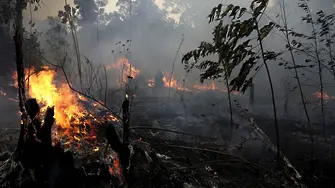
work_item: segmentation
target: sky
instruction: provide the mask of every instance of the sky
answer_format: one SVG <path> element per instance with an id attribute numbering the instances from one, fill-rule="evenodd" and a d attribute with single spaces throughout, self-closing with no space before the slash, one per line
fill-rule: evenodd
<path id="1" fill-rule="evenodd" d="M 33 12 L 33 19 L 39 20 L 43 20 L 47 18 L 47 16 L 55 16 L 57 15 L 59 10 L 62 10 L 65 4 L 65 0 L 42 0 L 40 5 L 41 7 L 40 8 L 37 12 Z M 117 0 L 109 0 L 109 4 L 107 5 L 106 10 L 107 12 L 111 12 L 117 9 L 115 7 Z M 155 0 L 155 2 L 161 9 L 163 6 L 164 0 Z M 73 3 L 73 0 L 67 0 L 68 3 L 71 4 Z M 29 15 L 29 10 L 25 11 L 26 15 Z"/>

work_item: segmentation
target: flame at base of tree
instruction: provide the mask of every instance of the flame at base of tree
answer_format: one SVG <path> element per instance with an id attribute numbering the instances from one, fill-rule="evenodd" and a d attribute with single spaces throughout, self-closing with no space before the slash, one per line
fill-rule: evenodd
<path id="1" fill-rule="evenodd" d="M 95 109 L 90 110 L 84 107 L 84 103 L 90 102 L 84 97 L 71 90 L 67 82 L 61 82 L 57 84 L 55 79 L 56 75 L 56 71 L 44 66 L 44 70 L 37 72 L 34 69 L 26 70 L 26 76 L 30 71 L 29 84 L 29 92 L 28 94 L 30 98 L 35 98 L 41 107 L 41 114 L 44 114 L 48 106 L 54 106 L 54 116 L 56 121 L 53 136 L 53 144 L 60 142 L 64 147 L 75 151 L 76 154 L 85 154 L 91 155 L 92 153 L 99 152 L 101 144 L 97 143 L 96 136 L 96 127 L 103 125 L 107 121 L 120 121 L 115 117 L 108 113 L 102 116 L 95 114 L 97 110 Z M 109 168 L 115 170 L 110 174 L 120 176 L 121 172 L 121 168 L 117 156 L 113 155 L 113 160 L 107 161 Z M 93 108 L 97 108 L 101 106 L 96 103 L 92 103 Z M 16 71 L 13 77 L 17 77 Z M 13 85 L 17 86 L 17 82 Z"/>
<path id="2" fill-rule="evenodd" d="M 83 102 L 89 102 L 86 98 L 72 91 L 68 84 L 63 82 L 57 84 L 55 81 L 56 71 L 44 66 L 42 70 L 36 73 L 34 69 L 26 70 L 26 73 L 30 72 L 29 83 L 29 92 L 28 94 L 30 98 L 36 98 L 37 102 L 41 105 L 41 111 L 42 115 L 46 111 L 47 107 L 54 107 L 56 123 L 55 130 L 55 140 L 62 140 L 64 145 L 76 145 L 75 142 L 79 142 L 83 139 L 88 141 L 96 138 L 95 128 L 98 124 L 102 123 L 107 119 L 113 121 L 118 121 L 114 116 L 110 115 L 102 117 L 97 117 L 94 112 L 89 110 L 84 107 Z M 13 78 L 17 77 L 15 72 Z M 98 106 L 98 104 L 94 104 L 91 106 Z M 17 88 L 17 83 L 14 84 Z"/>

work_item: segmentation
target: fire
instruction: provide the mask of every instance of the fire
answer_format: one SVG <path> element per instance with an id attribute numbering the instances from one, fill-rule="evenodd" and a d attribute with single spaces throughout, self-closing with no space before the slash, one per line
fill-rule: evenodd
<path id="1" fill-rule="evenodd" d="M 120 74 L 122 75 L 119 81 L 121 84 L 127 81 L 128 76 L 132 77 L 133 78 L 137 77 L 140 74 L 140 70 L 136 69 L 133 65 L 132 67 L 129 61 L 126 57 L 122 57 L 117 60 L 116 64 L 111 64 L 106 66 L 106 70 L 115 69 L 122 73 Z"/>
<path id="2" fill-rule="evenodd" d="M 122 174 L 121 170 L 121 166 L 118 158 L 116 157 L 114 157 L 113 160 L 113 165 L 109 167 L 109 171 L 111 175 L 117 176 L 121 176 Z"/>
<path id="3" fill-rule="evenodd" d="M 155 87 L 155 80 L 152 78 L 147 81 L 148 83 L 148 87 Z"/>
<path id="4" fill-rule="evenodd" d="M 320 91 L 315 92 L 313 95 L 315 98 L 321 99 L 322 96 L 325 101 L 326 99 L 326 101 L 335 99 L 335 97 L 333 96 L 329 96 L 327 92 L 324 91 L 322 95 Z"/>
<path id="5" fill-rule="evenodd" d="M 168 88 L 173 88 L 177 90 L 185 91 L 189 91 L 189 89 L 185 88 L 176 80 L 175 79 L 170 73 L 166 72 L 163 73 L 164 76 L 162 80 L 164 84 L 165 87 Z"/>
<path id="6" fill-rule="evenodd" d="M 168 88 L 170 87 L 181 91 L 206 91 L 211 90 L 216 91 L 227 92 L 228 90 L 224 88 L 224 89 L 217 87 L 213 79 L 210 85 L 202 84 L 196 84 L 191 87 L 191 89 L 184 87 L 172 76 L 173 77 L 170 77 L 170 73 L 164 72 L 163 74 L 164 76 L 162 80 L 164 84 L 165 87 Z M 155 82 L 154 79 L 150 79 L 146 82 L 148 83 L 148 87 L 153 87 L 155 86 Z M 236 95 L 241 95 L 241 93 L 237 91 L 231 91 L 231 94 Z M 170 79 L 171 78 L 171 82 L 170 84 Z"/>
<path id="7" fill-rule="evenodd" d="M 99 147 L 95 147 L 93 150 L 94 152 L 98 152 L 100 150 Z"/>
<path id="8" fill-rule="evenodd" d="M 29 92 L 29 97 L 36 98 L 38 102 L 46 105 L 42 109 L 44 112 L 47 106 L 55 106 L 55 118 L 58 125 L 65 129 L 71 127 L 71 122 L 80 123 L 80 118 L 85 116 L 84 112 L 85 110 L 81 104 L 79 104 L 78 96 L 74 94 L 67 84 L 62 83 L 58 88 L 53 82 L 56 75 L 56 71 L 48 69 L 50 70 L 44 70 L 30 77 Z"/>
<path id="9" fill-rule="evenodd" d="M 61 140 L 64 145 L 74 145 L 78 142 L 78 148 L 83 140 L 88 141 L 96 138 L 95 129 L 95 125 L 105 121 L 103 118 L 114 121 L 118 121 L 117 118 L 110 114 L 105 117 L 96 117 L 94 113 L 86 109 L 83 103 L 88 101 L 85 97 L 72 91 L 66 82 L 58 84 L 55 82 L 56 72 L 49 68 L 44 67 L 44 70 L 37 72 L 29 77 L 29 92 L 28 94 L 30 98 L 36 98 L 37 102 L 41 105 L 41 111 L 43 115 L 49 105 L 54 107 L 54 116 L 56 121 L 54 141 Z M 29 72 L 35 72 L 32 68 Z M 15 74 L 13 77 L 18 78 Z"/>
<path id="10" fill-rule="evenodd" d="M 213 80 L 212 83 L 209 85 L 194 85 L 193 88 L 199 90 L 217 90 L 217 88 Z"/>

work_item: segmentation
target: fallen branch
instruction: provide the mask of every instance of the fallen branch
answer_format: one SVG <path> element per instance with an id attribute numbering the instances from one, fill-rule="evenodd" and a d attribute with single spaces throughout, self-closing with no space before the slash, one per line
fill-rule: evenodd
<path id="1" fill-rule="evenodd" d="M 278 148 L 272 143 L 270 138 L 265 134 L 261 128 L 259 128 L 254 121 L 254 119 L 247 116 L 247 112 L 243 109 L 237 100 L 235 100 L 236 105 L 241 111 L 241 115 L 242 117 L 247 119 L 250 125 L 254 130 L 254 133 L 262 140 L 268 143 L 271 151 L 275 153 L 279 152 L 278 151 Z M 284 169 L 286 173 L 289 177 L 294 183 L 294 184 L 299 185 L 302 187 L 306 187 L 299 182 L 301 180 L 302 176 L 290 162 L 283 154 L 280 150 L 279 153 L 280 157 L 284 164 Z"/>
<path id="2" fill-rule="evenodd" d="M 150 127 L 138 126 L 134 126 L 136 127 L 132 127 L 129 129 L 138 130 L 156 130 L 160 131 L 169 132 L 185 135 L 196 137 L 209 139 L 212 140 L 217 140 L 216 138 L 208 137 L 200 135 L 199 135 L 188 133 L 177 131 L 167 129 L 159 128 Z"/>

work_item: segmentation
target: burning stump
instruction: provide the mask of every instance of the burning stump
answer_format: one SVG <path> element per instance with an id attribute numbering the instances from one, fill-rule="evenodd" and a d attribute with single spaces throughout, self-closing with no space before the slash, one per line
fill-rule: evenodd
<path id="1" fill-rule="evenodd" d="M 64 152 L 59 143 L 58 145 L 52 146 L 51 132 L 54 121 L 54 108 L 49 108 L 46 110 L 44 122 L 43 124 L 39 121 L 38 116 L 40 109 L 35 99 L 29 99 L 26 103 L 27 114 L 32 118 L 26 129 L 21 128 L 18 145 L 16 150 L 12 156 L 6 161 L 2 167 L 1 172 L 0 186 L 3 187 L 65 187 L 76 186 L 72 181 L 78 179 L 79 175 L 73 165 L 73 158 L 71 152 Z"/>
<path id="2" fill-rule="evenodd" d="M 54 116 L 54 108 L 50 107 L 46 110 L 43 123 L 37 118 L 40 110 L 40 108 L 35 99 L 29 99 L 26 103 L 27 112 L 31 120 L 25 130 L 21 128 L 18 145 L 16 151 L 3 164 L 0 169 L 0 187 L 48 187 L 52 188 L 81 187 L 88 187 L 89 183 L 96 187 L 97 183 L 106 182 L 103 187 L 110 186 L 110 167 L 105 163 L 110 163 L 115 164 L 119 159 L 115 156 L 113 159 L 105 160 L 109 156 L 104 155 L 104 159 L 101 159 L 99 155 L 95 157 L 96 161 L 92 162 L 87 166 L 98 169 L 96 173 L 100 179 L 86 172 L 88 168 L 75 168 L 74 157 L 72 151 L 65 151 L 60 142 L 52 144 L 52 129 L 55 121 Z M 129 162 L 130 150 L 121 143 L 113 125 L 107 125 L 104 133 L 105 137 L 108 141 L 109 146 L 116 152 L 120 159 L 121 167 L 118 167 L 120 177 L 123 181 L 123 171 L 126 172 Z M 99 148 L 92 148 L 92 150 L 99 150 Z"/>

